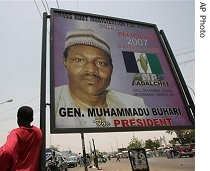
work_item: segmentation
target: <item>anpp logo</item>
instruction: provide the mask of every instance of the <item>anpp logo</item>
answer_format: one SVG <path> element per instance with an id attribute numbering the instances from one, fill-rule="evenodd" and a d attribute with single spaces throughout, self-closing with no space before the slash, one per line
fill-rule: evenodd
<path id="1" fill-rule="evenodd" d="M 159 81 L 164 79 L 164 75 L 162 67 L 158 58 L 155 54 L 139 53 L 135 52 L 131 52 L 123 51 L 123 56 L 126 69 L 127 72 L 130 73 L 136 73 L 136 78 L 137 76 L 139 80 L 144 81 Z"/>

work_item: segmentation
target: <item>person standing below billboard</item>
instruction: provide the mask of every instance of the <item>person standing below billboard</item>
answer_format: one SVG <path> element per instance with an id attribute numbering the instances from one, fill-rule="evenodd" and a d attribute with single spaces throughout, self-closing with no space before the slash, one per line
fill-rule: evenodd
<path id="1" fill-rule="evenodd" d="M 107 89 L 110 84 L 113 67 L 110 48 L 103 38 L 97 35 L 93 30 L 89 29 L 81 29 L 72 32 L 68 32 L 66 36 L 65 47 L 63 55 L 63 63 L 68 75 L 69 83 L 68 85 L 63 85 L 55 88 L 55 103 L 56 123 L 56 127 L 62 128 L 69 127 L 115 127 L 111 118 L 103 116 L 90 117 L 90 109 L 97 109 L 136 108 L 146 108 L 143 98 L 134 96 L 120 92 L 115 90 L 111 90 Z M 68 117 L 64 111 L 73 109 L 74 108 L 79 108 L 82 112 L 82 117 Z M 89 109 L 89 115 L 87 114 Z"/>
<path id="2" fill-rule="evenodd" d="M 33 110 L 31 107 L 27 106 L 23 106 L 21 107 L 20 107 L 17 113 L 17 122 L 19 126 L 19 128 L 13 129 L 10 133 L 7 138 L 7 142 L 0 148 L 0 171 L 15 171 L 19 170 L 30 171 L 36 171 L 40 170 L 39 165 L 40 156 L 42 139 L 42 133 L 40 129 L 30 124 L 33 120 Z"/>

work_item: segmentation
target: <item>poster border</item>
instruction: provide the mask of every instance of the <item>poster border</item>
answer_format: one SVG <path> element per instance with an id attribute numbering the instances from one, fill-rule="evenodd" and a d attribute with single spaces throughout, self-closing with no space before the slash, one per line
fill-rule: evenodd
<path id="1" fill-rule="evenodd" d="M 80 133 L 107 132 L 113 132 L 130 131 L 134 131 L 159 130 L 163 130 L 184 129 L 194 129 L 195 125 L 194 124 L 194 119 L 186 98 L 181 82 L 177 74 L 172 61 L 170 57 L 169 53 L 166 47 L 159 31 L 156 24 L 149 23 L 137 21 L 126 19 L 118 18 L 114 17 L 95 14 L 80 12 L 68 10 L 59 9 L 51 8 L 50 14 L 50 105 L 50 132 L 53 133 Z M 117 21 L 121 21 L 123 22 L 143 25 L 151 27 L 153 27 L 159 40 L 161 46 L 164 52 L 166 59 L 168 63 L 181 96 L 182 100 L 191 123 L 191 125 L 179 126 L 163 126 L 143 127 L 121 127 L 113 128 L 115 127 L 107 128 L 74 128 L 56 128 L 55 125 L 55 108 L 54 110 L 55 103 L 55 99 L 54 94 L 55 96 L 54 87 L 54 56 L 53 52 L 54 46 L 54 34 L 53 36 L 54 28 L 53 26 L 54 22 L 54 17 L 53 17 L 55 12 L 68 13 L 76 14 L 81 15 L 86 15 L 94 17 L 98 17 Z"/>

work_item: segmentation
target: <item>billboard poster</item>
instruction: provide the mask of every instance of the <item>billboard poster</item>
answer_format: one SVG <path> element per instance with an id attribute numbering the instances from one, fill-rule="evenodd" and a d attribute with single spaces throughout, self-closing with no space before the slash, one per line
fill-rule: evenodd
<path id="1" fill-rule="evenodd" d="M 146 23 L 97 15 L 64 10 L 51 9 L 50 24 L 51 31 L 50 40 L 51 92 L 51 131 L 56 133 L 81 132 L 107 132 L 167 129 L 178 128 L 176 127 L 190 128 L 194 127 L 190 116 L 190 112 L 182 96 L 167 56 L 160 38 L 159 32 L 155 24 Z"/>

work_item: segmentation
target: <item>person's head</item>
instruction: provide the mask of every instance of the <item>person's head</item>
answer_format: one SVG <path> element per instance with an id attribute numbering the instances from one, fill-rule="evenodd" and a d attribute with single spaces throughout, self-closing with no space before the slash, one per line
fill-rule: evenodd
<path id="1" fill-rule="evenodd" d="M 70 90 L 77 94 L 79 93 L 82 94 L 97 96 L 103 93 L 109 85 L 111 80 L 111 76 L 113 68 L 111 56 L 110 48 L 104 40 L 93 32 L 93 30 L 79 30 L 67 33 L 66 38 L 65 46 L 65 50 L 63 54 L 63 63 L 67 71 L 68 76 L 69 80 L 69 84 Z"/>
<path id="2" fill-rule="evenodd" d="M 20 126 L 25 126 L 27 127 L 30 126 L 30 125 L 33 120 L 33 109 L 31 107 L 27 106 L 23 106 L 19 108 L 17 114 L 17 122 L 20 128 Z"/>

